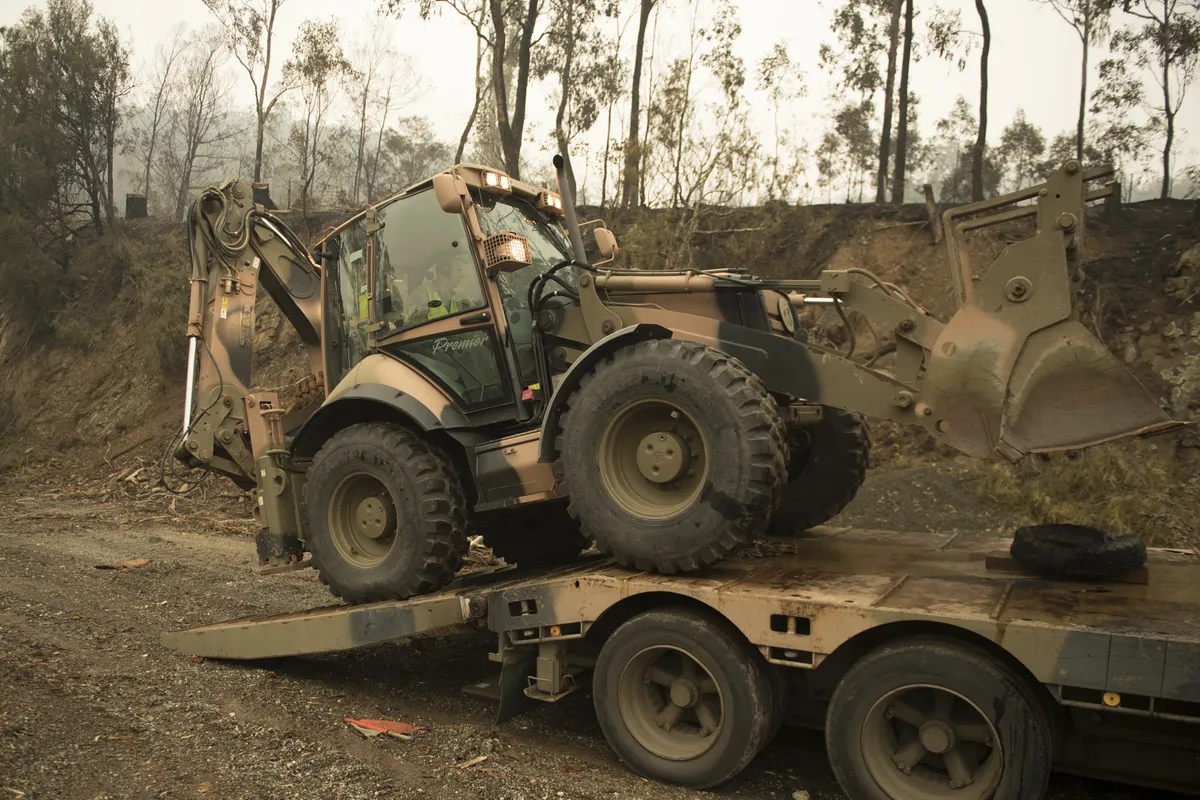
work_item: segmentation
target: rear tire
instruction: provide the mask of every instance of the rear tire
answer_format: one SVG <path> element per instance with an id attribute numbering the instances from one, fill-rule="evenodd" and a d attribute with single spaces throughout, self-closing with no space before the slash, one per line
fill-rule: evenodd
<path id="1" fill-rule="evenodd" d="M 796 534 L 826 522 L 845 509 L 854 498 L 865 480 L 869 460 L 870 442 L 865 424 L 858 414 L 825 407 L 821 420 L 813 425 L 797 426 L 789 440 L 788 486 L 773 522 L 774 531 L 781 534 Z"/>
<path id="2" fill-rule="evenodd" d="M 527 511 L 505 510 L 480 524 L 484 545 L 490 548 L 494 554 L 509 564 L 525 567 L 540 566 L 558 563 L 572 559 L 591 546 L 591 541 L 583 535 L 579 522 L 569 515 L 563 503 L 537 503 Z"/>
<path id="3" fill-rule="evenodd" d="M 625 764 L 644 777 L 699 789 L 715 786 L 737 776 L 763 748 L 776 730 L 778 717 L 766 663 L 747 644 L 719 622 L 687 609 L 665 608 L 639 614 L 624 623 L 604 642 L 594 672 L 593 694 L 597 718 L 609 744 Z"/>
<path id="4" fill-rule="evenodd" d="M 317 453 L 308 471 L 305 492 L 308 522 L 305 543 L 321 581 L 327 584 L 333 594 L 353 603 L 405 598 L 438 590 L 454 577 L 466 548 L 466 500 L 447 456 L 411 430 L 384 423 L 364 423 L 345 428 L 327 441 Z"/>
<path id="5" fill-rule="evenodd" d="M 556 444 L 559 455 L 557 467 L 569 498 L 569 512 L 581 521 L 583 533 L 624 566 L 667 573 L 695 570 L 719 561 L 734 549 L 764 532 L 777 506 L 786 478 L 786 452 L 777 405 L 758 378 L 737 360 L 697 343 L 673 340 L 651 340 L 617 350 L 597 366 L 570 397 Z"/>
<path id="6" fill-rule="evenodd" d="M 1051 728 L 1043 708 L 1026 680 L 980 648 L 943 638 L 923 637 L 883 645 L 855 662 L 839 683 L 827 708 L 826 739 L 830 763 L 845 794 L 865 800 L 922 800 L 933 797 L 953 797 L 962 800 L 1034 800 L 1044 795 L 1051 771 Z"/>

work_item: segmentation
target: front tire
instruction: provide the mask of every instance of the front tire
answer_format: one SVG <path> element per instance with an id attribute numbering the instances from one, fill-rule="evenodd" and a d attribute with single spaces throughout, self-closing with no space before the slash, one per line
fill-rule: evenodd
<path id="1" fill-rule="evenodd" d="M 349 427 L 330 438 L 317 453 L 308 472 L 305 492 L 308 522 L 305 543 L 320 577 L 333 594 L 353 603 L 406 598 L 438 590 L 452 579 L 466 550 L 466 502 L 458 479 L 446 456 L 416 433 L 391 424 L 366 423 Z"/>
<path id="2" fill-rule="evenodd" d="M 1051 728 L 1044 711 L 1027 681 L 980 648 L 939 637 L 924 637 L 882 645 L 856 662 L 841 680 L 827 709 L 826 740 L 830 763 L 842 789 L 848 796 L 870 800 L 921 800 L 944 797 L 959 800 L 1034 800 L 1044 795 L 1051 769 Z"/>
<path id="3" fill-rule="evenodd" d="M 767 663 L 742 640 L 718 621 L 686 609 L 668 608 L 645 612 L 623 623 L 606 641 L 599 654 L 593 678 L 593 693 L 597 718 L 609 744 L 625 764 L 644 777 L 699 789 L 715 786 L 737 776 L 764 747 L 779 726 Z"/>
<path id="4" fill-rule="evenodd" d="M 617 350 L 584 379 L 569 400 L 557 442 L 558 468 L 569 497 L 569 512 L 580 520 L 584 534 L 624 566 L 667 573 L 695 570 L 720 561 L 731 551 L 764 532 L 778 504 L 786 475 L 786 450 L 777 406 L 759 379 L 737 360 L 697 343 L 673 340 L 652 340 Z"/>

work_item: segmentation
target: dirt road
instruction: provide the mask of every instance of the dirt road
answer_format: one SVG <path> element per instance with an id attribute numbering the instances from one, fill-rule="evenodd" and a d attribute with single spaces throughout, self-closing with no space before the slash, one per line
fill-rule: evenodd
<path id="1" fill-rule="evenodd" d="M 262 579 L 249 571 L 253 548 L 250 536 L 214 533 L 200 526 L 139 523 L 115 505 L 0 495 L 0 798 L 425 798 L 550 799 L 559 798 L 747 798 L 788 800 L 798 789 L 824 800 L 842 797 L 826 764 L 822 737 L 814 732 L 785 730 L 738 781 L 711 794 L 653 784 L 628 772 L 610 752 L 597 726 L 587 690 L 496 727 L 489 702 L 461 694 L 460 686 L 490 673 L 487 637 L 471 635 L 408 645 L 384 645 L 350 653 L 250 664 L 199 661 L 167 651 L 158 642 L 163 631 L 234 617 L 301 609 L 329 603 L 330 597 L 310 570 Z M 343 717 L 394 719 L 424 725 L 429 731 L 409 743 L 387 738 L 365 740 L 343 723 Z M 1098 797 L 1114 800 L 1148 795 L 1112 785 L 1059 777 L 1052 792 L 1055 798 Z M 144 566 L 112 570 L 95 566 L 146 558 Z"/>

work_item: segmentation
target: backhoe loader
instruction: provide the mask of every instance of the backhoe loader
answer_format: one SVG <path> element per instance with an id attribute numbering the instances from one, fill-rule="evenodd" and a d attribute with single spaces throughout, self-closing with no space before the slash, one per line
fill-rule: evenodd
<path id="1" fill-rule="evenodd" d="M 613 268 L 617 240 L 603 225 L 579 224 L 558 157 L 559 192 L 539 188 L 482 165 L 457 165 L 355 215 L 323 238 L 313 252 L 275 215 L 253 204 L 250 185 L 235 179 L 203 192 L 190 211 L 189 358 L 184 422 L 175 455 L 190 467 L 216 471 L 255 491 L 259 562 L 267 570 L 300 564 L 305 552 L 333 593 L 354 604 L 432 592 L 452 578 L 474 531 L 504 560 L 523 565 L 566 560 L 594 543 L 622 565 L 667 573 L 702 569 L 766 531 L 793 532 L 824 522 L 848 504 L 864 478 L 868 453 L 862 416 L 920 425 L 936 439 L 974 457 L 1008 459 L 1167 430 L 1176 425 L 1116 359 L 1071 314 L 1072 278 L 1081 264 L 1085 202 L 1107 196 L 1109 170 L 1068 162 L 1040 186 L 945 212 L 945 223 L 957 312 L 942 323 L 898 288 L 865 269 L 825 270 L 814 280 L 766 280 L 740 264 L 725 269 L 649 271 Z M 255 300 L 260 282 L 298 332 L 312 369 L 292 407 L 282 408 L 276 393 L 250 391 Z M 860 314 L 896 339 L 889 370 L 810 342 L 796 307 L 821 303 Z M 1037 235 L 1010 245 L 979 275 L 966 257 L 965 232 L 1022 217 L 1036 217 Z M 592 226 L 599 260 L 589 264 L 581 230 Z"/>

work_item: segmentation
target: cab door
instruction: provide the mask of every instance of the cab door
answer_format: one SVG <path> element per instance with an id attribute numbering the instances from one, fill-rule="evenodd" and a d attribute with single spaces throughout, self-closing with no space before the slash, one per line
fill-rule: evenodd
<path id="1" fill-rule="evenodd" d="M 512 413 L 516 407 L 512 382 L 497 338 L 495 313 L 475 258 L 473 244 L 461 215 L 443 212 L 432 189 L 401 197 L 375 209 L 375 219 L 380 227 L 373 234 L 371 315 L 377 347 L 413 365 L 438 385 L 466 412 L 503 408 Z"/>
<path id="2" fill-rule="evenodd" d="M 329 391 L 369 352 L 367 332 L 368 321 L 367 306 L 368 280 L 368 237 L 364 221 L 361 217 L 353 220 L 323 243 L 325 250 L 336 252 L 336 258 L 325 260 L 322 275 L 322 289 L 324 293 L 323 334 L 325 345 L 326 386 Z"/>

